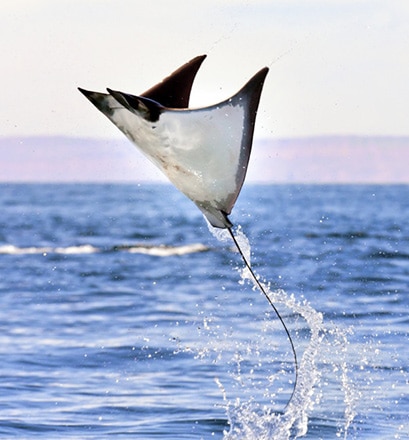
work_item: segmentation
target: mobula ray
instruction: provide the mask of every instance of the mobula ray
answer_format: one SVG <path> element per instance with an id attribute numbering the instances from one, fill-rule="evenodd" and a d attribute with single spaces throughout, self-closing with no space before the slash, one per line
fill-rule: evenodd
<path id="1" fill-rule="evenodd" d="M 267 66 L 260 70 L 233 96 L 217 104 L 200 108 L 189 109 L 189 101 L 192 85 L 197 72 L 206 55 L 196 57 L 175 71 L 161 82 L 140 95 L 133 95 L 110 89 L 105 93 L 89 91 L 79 88 L 82 93 L 130 139 L 169 179 L 176 187 L 196 204 L 213 227 L 227 229 L 255 283 L 265 296 L 279 318 L 289 339 L 294 357 L 296 378 L 293 393 L 297 384 L 298 370 L 297 356 L 290 333 L 278 311 L 262 284 L 253 272 L 250 263 L 242 251 L 232 229 L 232 224 L 228 217 L 232 210 L 244 182 L 251 152 L 256 115 L 265 78 L 268 72 Z"/>

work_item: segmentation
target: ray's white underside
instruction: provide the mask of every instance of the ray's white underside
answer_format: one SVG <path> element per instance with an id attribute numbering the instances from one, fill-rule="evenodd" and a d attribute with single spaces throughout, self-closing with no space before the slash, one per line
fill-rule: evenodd
<path id="1" fill-rule="evenodd" d="M 117 103 L 111 107 L 112 113 L 107 115 L 116 126 L 162 171 L 177 188 L 197 204 L 201 210 L 206 210 L 210 206 L 216 210 L 222 210 L 226 206 L 233 205 L 236 196 L 238 183 L 237 174 L 240 167 L 240 159 L 245 113 L 244 107 L 236 102 L 228 101 L 219 105 L 203 109 L 189 110 L 167 110 L 162 113 L 158 121 L 152 122 L 134 113 Z M 107 96 L 111 103 L 114 99 L 110 96 Z"/>

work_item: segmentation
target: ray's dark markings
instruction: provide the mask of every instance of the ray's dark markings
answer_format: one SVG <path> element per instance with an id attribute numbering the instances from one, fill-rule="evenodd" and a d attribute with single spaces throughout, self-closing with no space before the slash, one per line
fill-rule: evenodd
<path id="1" fill-rule="evenodd" d="M 230 236 L 258 288 L 264 295 L 278 317 L 290 342 L 295 364 L 295 382 L 288 404 L 294 395 L 298 378 L 298 364 L 297 355 L 291 335 L 284 321 L 263 285 L 255 275 L 234 234 L 229 216 L 244 182 L 251 151 L 256 115 L 265 78 L 268 72 L 267 66 L 260 70 L 232 97 L 215 105 L 194 109 L 189 108 L 190 91 L 197 72 L 206 56 L 202 55 L 194 58 L 182 66 L 158 84 L 138 96 L 109 89 L 107 94 L 78 89 L 106 116 L 164 173 L 175 186 L 195 203 L 213 227 L 227 229 Z"/>

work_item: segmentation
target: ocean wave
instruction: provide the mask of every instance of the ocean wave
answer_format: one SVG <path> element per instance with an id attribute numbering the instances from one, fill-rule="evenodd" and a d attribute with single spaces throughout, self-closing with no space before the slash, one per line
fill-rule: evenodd
<path id="1" fill-rule="evenodd" d="M 45 254 L 51 251 L 53 249 L 49 247 L 19 247 L 12 245 L 3 245 L 1 246 L 0 247 L 0 254 L 20 255 L 31 254 Z"/>
<path id="2" fill-rule="evenodd" d="M 166 257 L 164 256 L 183 255 L 192 253 L 203 252 L 209 250 L 208 247 L 200 243 L 187 245 L 177 246 L 168 246 L 164 245 L 156 246 L 133 246 L 128 249 L 128 252 L 133 253 L 139 253 L 157 256 Z"/>
<path id="3" fill-rule="evenodd" d="M 137 253 L 155 256 L 163 257 L 179 255 L 208 251 L 210 248 L 200 243 L 177 246 L 159 245 L 132 244 L 134 245 L 119 245 L 108 248 L 99 248 L 89 244 L 73 246 L 59 247 L 37 247 L 33 246 L 27 247 L 20 247 L 8 244 L 0 246 L 0 254 L 7 255 L 25 255 L 40 254 L 44 255 L 51 254 L 91 254 L 103 252 L 122 252 Z"/>
<path id="4" fill-rule="evenodd" d="M 89 254 L 99 252 L 101 250 L 91 245 L 80 245 L 78 246 L 59 247 L 52 249 L 53 254 L 54 253 L 63 254 Z"/>

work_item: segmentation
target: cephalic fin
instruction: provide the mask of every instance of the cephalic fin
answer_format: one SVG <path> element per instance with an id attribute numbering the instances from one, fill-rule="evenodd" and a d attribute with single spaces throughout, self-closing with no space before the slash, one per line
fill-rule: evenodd
<path id="1" fill-rule="evenodd" d="M 137 96 L 117 91 L 112 90 L 108 88 L 107 90 L 111 96 L 113 96 L 118 102 L 120 104 L 128 110 L 135 114 L 140 115 L 145 119 L 150 122 L 155 122 L 159 119 L 160 115 L 164 108 L 163 106 L 151 99 L 147 98 L 143 96 Z"/>

